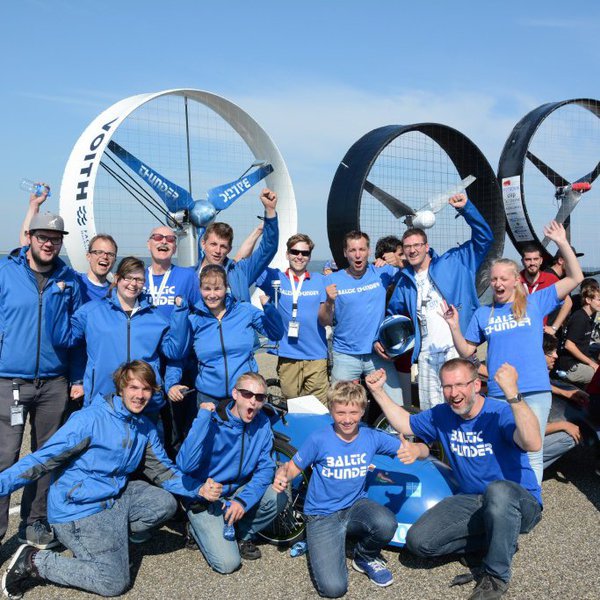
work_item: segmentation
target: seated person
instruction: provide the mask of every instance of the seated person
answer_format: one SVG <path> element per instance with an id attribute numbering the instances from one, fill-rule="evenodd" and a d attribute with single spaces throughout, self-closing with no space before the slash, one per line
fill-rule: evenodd
<path id="1" fill-rule="evenodd" d="M 341 597 L 347 592 L 348 578 L 345 557 L 345 544 L 346 534 L 358 538 L 354 553 L 353 568 L 367 575 L 372 582 L 384 588 L 393 582 L 393 575 L 380 558 L 380 550 L 391 541 L 397 528 L 396 516 L 387 508 L 367 498 L 366 479 L 368 468 L 375 454 L 398 456 L 404 463 L 411 463 L 418 458 L 427 456 L 430 450 L 423 444 L 414 444 L 374 429 L 359 426 L 367 404 L 365 388 L 356 383 L 339 381 L 328 391 L 328 402 L 333 424 L 311 434 L 292 459 L 278 470 L 274 485 L 282 490 L 303 470 L 313 468 L 304 507 L 307 518 L 307 540 L 309 564 L 314 584 L 320 596 Z"/>
<path id="2" fill-rule="evenodd" d="M 223 574 L 231 573 L 241 566 L 241 558 L 252 560 L 262 557 L 260 551 L 252 541 L 253 535 L 268 525 L 286 506 L 287 496 L 282 488 L 279 494 L 271 487 L 276 466 L 272 456 L 273 436 L 269 420 L 261 410 L 266 399 L 267 386 L 263 376 L 247 371 L 238 378 L 232 391 L 233 400 L 225 398 L 217 407 L 211 402 L 201 403 L 196 419 L 177 456 L 177 463 L 181 470 L 204 482 L 203 498 L 186 506 L 191 533 L 208 563 L 216 571 Z M 224 538 L 225 523 L 235 526 L 238 541 Z"/>
<path id="3" fill-rule="evenodd" d="M 49 472 L 54 476 L 48 495 L 48 518 L 59 541 L 74 554 L 72 558 L 49 550 L 39 550 L 30 544 L 22 544 L 14 555 L 2 580 L 3 592 L 9 597 L 21 597 L 23 583 L 28 579 L 49 581 L 63 586 L 74 587 L 105 596 L 118 596 L 126 590 L 130 582 L 128 541 L 141 542 L 149 536 L 149 531 L 174 515 L 177 505 L 172 493 L 194 498 L 203 491 L 192 478 L 184 476 L 168 459 L 160 443 L 155 426 L 142 412 L 158 388 L 154 368 L 142 361 L 132 361 L 122 366 L 113 373 L 117 394 L 96 397 L 88 408 L 75 412 L 41 449 L 25 457 L 0 474 L 0 495 L 4 496 Z M 141 480 L 129 480 L 141 464 L 145 476 L 163 489 Z"/>
<path id="4" fill-rule="evenodd" d="M 440 440 L 458 483 L 458 493 L 443 500 L 425 512 L 408 531 L 406 543 L 409 550 L 420 557 L 432 557 L 453 554 L 483 554 L 481 569 L 476 572 L 477 583 L 469 600 L 490 600 L 501 597 L 508 588 L 511 572 L 511 565 L 519 534 L 530 532 L 540 520 L 542 507 L 541 490 L 525 452 L 540 450 L 542 443 L 538 421 L 518 390 L 516 369 L 505 363 L 496 370 L 495 379 L 506 398 L 506 402 L 484 397 L 479 393 L 481 386 L 475 365 L 465 359 L 455 358 L 446 362 L 439 371 L 445 403 L 412 416 L 388 397 L 383 388 L 384 371 L 377 371 L 367 376 L 366 382 L 375 400 L 379 403 L 392 427 L 405 435 L 415 435 L 428 443 Z"/>
<path id="5" fill-rule="evenodd" d="M 582 302 L 582 308 L 574 312 L 569 319 L 565 336 L 564 345 L 557 362 L 557 369 L 566 371 L 566 379 L 572 383 L 584 386 L 590 382 L 598 366 L 598 354 L 592 352 L 590 346 L 595 317 L 600 308 L 600 290 L 592 286 L 588 286 L 583 289 L 581 294 Z"/>

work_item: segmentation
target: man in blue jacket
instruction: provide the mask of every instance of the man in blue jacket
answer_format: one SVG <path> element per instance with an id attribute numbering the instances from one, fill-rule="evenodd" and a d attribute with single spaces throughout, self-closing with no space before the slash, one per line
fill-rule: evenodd
<path id="1" fill-rule="evenodd" d="M 199 257 L 199 271 L 208 264 L 216 264 L 224 267 L 226 271 L 231 294 L 239 301 L 250 301 L 249 289 L 255 282 L 261 273 L 267 268 L 277 251 L 279 238 L 278 221 L 276 212 L 277 194 L 267 188 L 261 191 L 260 200 L 265 209 L 263 234 L 258 248 L 248 257 L 237 262 L 227 257 L 232 248 L 233 236 L 233 229 L 226 223 L 217 222 L 208 226 L 201 242 L 202 251 Z"/>
<path id="2" fill-rule="evenodd" d="M 261 410 L 266 398 L 267 383 L 258 373 L 247 372 L 238 378 L 232 393 L 234 399 L 221 402 L 217 408 L 211 403 L 202 403 L 196 419 L 177 456 L 177 464 L 182 471 L 205 483 L 207 491 L 203 498 L 186 506 L 191 533 L 210 566 L 219 573 L 228 574 L 240 568 L 241 558 L 252 560 L 260 558 L 261 552 L 252 542 L 252 536 L 265 527 L 285 508 L 287 497 L 282 487 L 277 493 L 272 486 L 275 470 L 275 463 L 271 454 L 273 438 L 269 419 Z M 224 524 L 234 525 L 239 542 L 224 537 Z"/>
<path id="3" fill-rule="evenodd" d="M 40 550 L 29 544 L 22 545 L 14 555 L 2 579 L 2 591 L 9 597 L 20 597 L 23 584 L 28 580 L 46 580 L 65 586 L 78 588 L 105 596 L 121 595 L 130 584 L 128 541 L 142 542 L 149 531 L 172 516 L 177 505 L 172 493 L 194 498 L 205 493 L 207 488 L 179 471 L 168 459 L 161 445 L 154 424 L 141 413 L 158 387 L 154 371 L 150 365 L 140 360 L 123 364 L 113 375 L 117 395 L 96 396 L 88 408 L 74 413 L 63 427 L 38 451 L 25 457 L 12 467 L 0 473 L 0 495 L 5 496 L 42 475 L 52 472 L 53 481 L 48 498 L 48 516 L 61 543 L 73 552 L 73 558 L 48 550 Z M 162 489 L 141 480 L 130 481 L 130 476 L 141 464 L 146 477 Z"/>
<path id="4" fill-rule="evenodd" d="M 415 325 L 415 342 L 412 362 L 418 361 L 418 382 L 420 406 L 423 410 L 444 402 L 439 380 L 439 370 L 446 361 L 457 356 L 449 329 L 442 315 L 452 304 L 458 309 L 461 327 L 466 328 L 473 314 L 479 305 L 475 283 L 476 272 L 483 262 L 493 242 L 493 233 L 483 217 L 465 194 L 458 194 L 449 198 L 449 203 L 462 215 L 472 231 L 471 239 L 439 256 L 429 246 L 426 233 L 421 229 L 412 228 L 405 231 L 402 238 L 404 252 L 408 265 L 401 272 L 399 280 L 387 309 L 388 314 L 403 314 L 410 317 Z"/>
<path id="5" fill-rule="evenodd" d="M 0 470 L 5 470 L 17 461 L 22 441 L 25 422 L 29 414 L 32 427 L 32 451 L 42 446 L 61 425 L 68 400 L 69 390 L 69 368 L 68 350 L 54 346 L 50 338 L 49 325 L 60 319 L 68 321 L 69 317 L 81 304 L 80 288 L 75 273 L 58 257 L 65 234 L 63 219 L 57 215 L 37 213 L 31 219 L 27 236 L 28 245 L 16 250 L 0 263 Z M 21 524 L 19 528 L 19 539 L 46 548 L 57 544 L 46 523 L 46 496 L 50 478 L 44 477 L 36 483 L 25 487 L 21 504 Z M 0 498 L 0 540 L 4 537 L 8 524 L 9 497 Z M 76 382 L 80 383 L 81 373 L 74 374 Z"/>

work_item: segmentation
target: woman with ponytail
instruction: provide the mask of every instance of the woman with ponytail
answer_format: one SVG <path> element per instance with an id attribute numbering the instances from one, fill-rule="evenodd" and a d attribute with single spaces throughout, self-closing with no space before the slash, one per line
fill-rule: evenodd
<path id="1" fill-rule="evenodd" d="M 576 257 L 567 239 L 564 227 L 553 220 L 544 230 L 545 235 L 556 244 L 565 260 L 566 277 L 547 288 L 526 296 L 519 278 L 519 267 L 513 260 L 503 258 L 493 261 L 490 270 L 490 283 L 493 293 L 493 304 L 480 307 L 474 314 L 464 335 L 460 331 L 457 309 L 451 306 L 445 316 L 450 327 L 455 346 L 461 356 L 468 359 L 480 344 L 487 341 L 488 393 L 489 397 L 513 401 L 515 398 L 505 398 L 494 378 L 497 370 L 505 363 L 513 365 L 518 373 L 519 402 L 523 397 L 538 419 L 543 439 L 551 403 L 551 388 L 543 350 L 543 320 L 584 278 Z M 529 454 L 531 466 L 541 483 L 543 469 L 543 449 Z"/>

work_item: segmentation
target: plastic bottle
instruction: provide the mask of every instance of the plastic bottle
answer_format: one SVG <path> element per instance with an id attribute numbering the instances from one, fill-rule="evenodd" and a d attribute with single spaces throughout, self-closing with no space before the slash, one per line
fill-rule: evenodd
<path id="1" fill-rule="evenodd" d="M 236 534 L 234 525 L 229 523 L 225 522 L 223 530 L 223 538 L 229 541 L 234 541 L 236 538 Z M 225 501 L 223 507 L 225 513 L 231 505 L 231 501 Z"/>
<path id="2" fill-rule="evenodd" d="M 28 179 L 21 179 L 20 187 L 21 189 L 37 196 L 41 196 L 46 186 L 36 183 Z M 48 192 L 48 197 L 50 197 L 52 193 Z"/>
<path id="3" fill-rule="evenodd" d="M 290 552 L 289 552 L 291 557 L 297 557 L 302 555 L 306 553 L 307 551 L 307 542 L 303 540 L 296 543 L 290 548 Z"/>

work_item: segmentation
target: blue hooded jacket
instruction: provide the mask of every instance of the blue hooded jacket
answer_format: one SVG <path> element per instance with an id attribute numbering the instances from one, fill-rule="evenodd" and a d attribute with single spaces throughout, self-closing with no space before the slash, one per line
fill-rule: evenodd
<path id="1" fill-rule="evenodd" d="M 26 245 L 0 262 L 0 377 L 10 377 L 28 379 L 42 379 L 66 375 L 69 370 L 69 351 L 53 344 L 49 329 L 62 319 L 66 324 L 70 316 L 81 306 L 81 295 L 75 272 L 71 269 L 59 258 L 54 259 L 56 267 L 50 274 L 44 289 L 40 292 L 35 276 L 29 267 L 26 254 L 30 247 Z M 59 286 L 58 282 L 64 282 L 64 290 Z"/>
<path id="2" fill-rule="evenodd" d="M 263 311 L 246 302 L 238 302 L 228 293 L 225 298 L 225 314 L 220 321 L 213 315 L 202 300 L 192 307 L 189 316 L 189 324 L 193 338 L 194 349 L 198 362 L 198 373 L 195 384 L 198 391 L 216 398 L 231 397 L 231 391 L 238 377 L 247 371 L 258 372 L 258 367 L 253 354 L 256 331 L 272 340 L 280 340 L 284 334 L 284 326 L 280 314 L 271 303 L 266 304 Z M 165 379 L 165 387 L 167 391 L 181 380 L 181 370 L 178 364 L 169 363 Z"/>
<path id="3" fill-rule="evenodd" d="M 234 297 L 239 301 L 250 302 L 250 295 L 249 288 L 255 283 L 259 276 L 267 267 L 277 252 L 279 236 L 278 217 L 265 218 L 262 237 L 259 245 L 250 256 L 237 262 L 227 258 L 222 266 L 226 270 L 229 289 Z M 199 258 L 199 271 L 204 259 L 204 254 L 201 250 Z"/>
<path id="4" fill-rule="evenodd" d="M 73 413 L 69 419 L 46 443 L 41 449 L 23 458 L 14 465 L 0 473 L 0 496 L 5 496 L 51 471 L 53 480 L 48 492 L 48 520 L 52 523 L 63 523 L 84 518 L 112 507 L 129 480 L 129 476 L 143 463 L 145 475 L 154 483 L 175 494 L 195 498 L 200 486 L 198 481 L 182 474 L 168 458 L 159 440 L 155 427 L 147 417 L 131 413 L 125 406 L 120 396 L 108 395 L 104 397 L 97 396 L 89 407 Z"/>
<path id="5" fill-rule="evenodd" d="M 111 374 L 123 363 L 138 359 L 143 360 L 152 366 L 156 374 L 158 385 L 162 383 L 160 372 L 160 353 L 170 359 L 181 359 L 189 342 L 189 334 L 187 322 L 188 310 L 184 303 L 172 311 L 170 319 L 164 316 L 158 308 L 149 303 L 147 296 L 140 296 L 138 309 L 130 317 L 122 308 L 115 293 L 103 299 L 86 303 L 72 316 L 70 329 L 61 331 L 55 327 L 54 342 L 74 347 L 85 340 L 87 352 L 87 361 L 84 378 L 85 406 L 98 394 L 105 394 L 115 392 Z M 163 393 L 157 392 L 145 409 L 146 413 L 156 412 L 164 405 Z"/>
<path id="6" fill-rule="evenodd" d="M 453 304 L 458 311 L 461 330 L 465 331 L 475 310 L 480 306 L 475 285 L 476 272 L 483 262 L 493 243 L 493 235 L 492 230 L 472 202 L 468 201 L 464 207 L 457 212 L 465 218 L 472 231 L 471 239 L 457 247 L 449 250 L 440 256 L 430 249 L 431 262 L 429 268 L 429 276 L 449 306 Z M 401 270 L 399 279 L 387 309 L 388 315 L 399 314 L 409 316 L 415 325 L 415 342 L 412 358 L 413 363 L 417 361 L 421 346 L 421 334 L 417 318 L 417 287 L 413 268 L 409 265 Z"/>
<path id="7" fill-rule="evenodd" d="M 222 498 L 233 498 L 249 510 L 258 503 L 273 480 L 275 471 L 275 463 L 271 454 L 273 443 L 273 436 L 269 419 L 261 410 L 249 424 L 230 413 L 234 402 L 225 399 L 215 412 L 204 409 L 200 409 L 191 429 L 183 443 L 176 460 L 178 466 L 183 472 L 204 483 L 208 477 L 223 485 Z M 242 486 L 246 486 L 237 495 L 236 491 Z"/>

